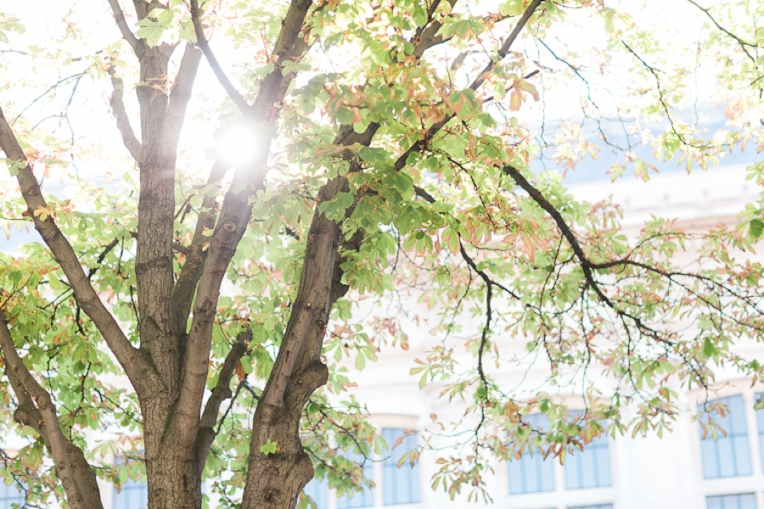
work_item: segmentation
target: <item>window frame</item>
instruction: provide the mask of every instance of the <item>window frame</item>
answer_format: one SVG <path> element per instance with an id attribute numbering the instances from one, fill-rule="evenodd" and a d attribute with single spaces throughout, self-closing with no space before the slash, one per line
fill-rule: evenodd
<path id="1" fill-rule="evenodd" d="M 9 485 L 6 485 L 3 481 L 3 485 L 0 489 L 0 509 L 11 509 L 11 504 L 17 503 L 22 507 L 26 502 L 26 494 L 24 490 L 19 488 L 16 481 Z M 16 496 L 10 496 L 10 492 L 16 487 Z"/>
<path id="2" fill-rule="evenodd" d="M 419 446 L 419 432 L 407 433 L 407 431 L 414 431 L 410 428 L 392 427 L 380 427 L 380 433 L 385 441 L 388 448 L 383 454 L 381 460 L 381 467 L 382 475 L 380 479 L 381 483 L 379 486 L 382 493 L 382 507 L 392 507 L 409 506 L 421 504 L 422 499 L 421 492 L 422 491 L 420 470 L 418 462 L 413 466 L 406 460 L 399 468 L 397 464 L 400 458 L 396 459 L 396 457 L 412 450 Z M 414 479 L 407 479 L 409 495 L 413 494 L 416 500 L 401 502 L 386 502 L 388 492 L 386 488 L 386 480 L 388 477 L 388 470 L 395 473 L 411 471 Z M 394 442 L 391 437 L 385 437 L 385 430 L 395 431 L 400 433 L 400 435 L 403 439 L 398 447 L 396 445 L 397 437 Z M 406 449 L 406 442 L 409 442 L 409 447 Z"/>
<path id="3" fill-rule="evenodd" d="M 618 472 L 616 468 L 618 464 L 618 456 L 617 449 L 613 445 L 612 439 L 607 435 L 603 435 L 603 439 L 607 441 L 607 445 L 611 486 L 566 489 L 565 467 L 556 459 L 553 463 L 555 490 L 544 492 L 533 492 L 521 494 L 511 494 L 509 482 L 509 470 L 508 461 L 502 461 L 497 465 L 496 472 L 503 507 L 521 507 L 529 509 L 564 509 L 612 504 L 615 509 L 619 509 L 616 504 L 617 500 L 616 488 L 619 480 Z M 581 397 L 566 397 L 560 402 L 568 405 L 570 413 L 584 412 L 586 405 Z"/>
<path id="4" fill-rule="evenodd" d="M 376 484 L 372 490 L 374 504 L 357 508 L 351 507 L 347 509 L 381 509 L 385 508 L 404 509 L 420 509 L 425 503 L 425 496 L 427 483 L 423 484 L 423 475 L 421 469 L 417 463 L 417 478 L 419 501 L 410 503 L 389 504 L 385 506 L 384 499 L 384 458 L 388 455 L 386 450 L 380 454 L 372 453 L 371 461 L 367 462 L 367 468 L 370 463 L 370 474 L 366 471 L 365 476 L 369 478 Z M 418 446 L 420 444 L 419 435 L 419 418 L 414 416 L 377 415 L 371 417 L 370 422 L 377 429 L 377 433 L 381 436 L 384 429 L 412 430 Z M 327 507 L 318 509 L 341 509 L 339 502 L 342 498 L 337 496 L 336 490 L 327 487 Z M 391 448 L 396 444 L 388 442 L 387 446 Z M 352 500 L 358 498 L 357 493 Z"/>
<path id="5" fill-rule="evenodd" d="M 710 495 L 705 497 L 705 509 L 709 509 L 709 500 L 717 498 L 740 497 L 750 495 L 753 501 L 754 505 L 754 509 L 758 508 L 756 493 L 754 492 L 748 492 L 746 493 L 734 493 L 714 495 Z M 729 508 L 725 507 L 720 509 L 738 509 L 739 505 L 739 501 L 736 503 L 734 508 Z"/>
<path id="6" fill-rule="evenodd" d="M 526 448 L 523 453 L 520 459 L 511 459 L 507 461 L 507 480 L 509 487 L 509 496 L 514 497 L 520 495 L 527 495 L 543 493 L 548 493 L 556 491 L 557 485 L 555 471 L 554 458 L 550 457 L 544 459 L 539 451 L 531 448 Z M 550 489 L 544 489 L 543 473 L 540 473 L 537 482 L 539 489 L 535 490 L 528 490 L 525 486 L 521 486 L 518 491 L 514 491 L 512 470 L 513 471 L 515 464 L 519 472 L 525 473 L 527 467 L 535 467 L 537 471 L 551 469 L 551 485 Z M 549 419 L 544 413 L 533 413 L 524 417 L 534 429 L 542 429 L 549 426 Z M 527 476 L 520 474 L 523 479 L 523 485 L 527 484 Z M 532 421 L 545 421 L 543 422 L 530 422 Z"/>
<path id="7" fill-rule="evenodd" d="M 111 509 L 117 509 L 118 497 L 126 490 L 141 490 L 145 487 L 146 496 L 146 500 L 148 500 L 148 485 L 147 481 L 134 481 L 128 478 L 118 489 L 116 484 L 112 484 L 112 492 Z M 112 462 L 115 467 L 125 464 L 125 459 L 122 454 L 112 458 Z M 143 457 L 144 452 L 142 450 L 138 451 L 132 451 Z M 134 460 L 136 461 L 144 461 L 146 460 Z M 148 503 L 147 501 L 146 507 L 148 507 Z"/>
<path id="8" fill-rule="evenodd" d="M 748 416 L 748 407 L 746 399 L 741 393 L 726 396 L 716 397 L 707 401 L 708 405 L 720 403 L 725 404 L 728 410 L 724 418 L 714 411 L 702 414 L 701 419 L 704 424 L 709 416 L 723 429 L 723 433 L 719 433 L 715 440 L 711 435 L 703 437 L 700 421 L 698 425 L 698 432 L 700 436 L 701 464 L 704 479 L 708 480 L 717 479 L 726 479 L 752 476 L 754 471 L 753 451 L 750 426 Z M 722 447 L 729 447 L 731 456 L 731 467 L 734 473 L 730 475 L 724 475 L 724 469 Z M 744 439 L 744 449 L 747 456 L 747 462 L 744 466 L 738 456 L 740 452 L 738 449 L 739 439 Z M 732 410 L 733 401 L 737 403 L 738 398 L 742 405 L 742 416 Z M 744 431 L 731 429 L 737 426 L 744 426 Z M 703 411 L 704 404 L 698 405 L 698 411 Z M 727 420 L 729 424 L 720 423 L 721 418 Z M 708 474 L 711 469 L 716 475 L 709 476 Z M 713 465 L 709 464 L 710 459 L 714 461 Z M 706 456 L 705 451 L 711 451 Z"/>
<path id="9" fill-rule="evenodd" d="M 577 451 L 568 457 L 564 466 L 565 488 L 566 491 L 574 491 L 588 489 L 595 489 L 612 488 L 613 482 L 611 451 L 612 447 L 608 436 L 604 434 L 593 439 L 590 443 L 585 445 L 583 451 Z M 594 458 L 594 463 L 597 473 L 595 483 L 597 484 L 587 487 L 581 473 L 582 459 L 587 452 L 590 454 L 586 458 Z M 607 484 L 599 484 L 603 474 L 599 470 L 598 453 L 604 449 L 607 462 Z M 576 462 L 578 470 L 578 475 L 581 485 L 574 487 L 569 486 L 572 475 L 570 463 L 567 461 Z"/>
<path id="10" fill-rule="evenodd" d="M 706 507 L 707 497 L 751 493 L 755 494 L 757 508 L 764 509 L 764 491 L 760 490 L 764 482 L 764 459 L 758 452 L 762 447 L 758 431 L 757 416 L 753 408 L 756 398 L 756 394 L 764 392 L 764 384 L 760 381 L 754 385 L 749 378 L 726 380 L 709 388 L 708 392 L 701 390 L 696 390 L 689 393 L 690 408 L 697 412 L 697 406 L 705 401 L 707 393 L 709 401 L 730 396 L 742 395 L 744 401 L 752 474 L 746 476 L 715 478 L 708 479 L 704 478 L 702 459 L 700 448 L 701 433 L 699 424 L 693 419 L 688 437 L 692 442 L 688 444 L 692 457 L 692 461 L 695 469 L 696 497 L 698 507 Z"/>
<path id="11" fill-rule="evenodd" d="M 132 491 L 138 492 L 140 498 L 145 490 L 146 504 L 146 508 L 140 508 L 143 509 L 148 509 L 148 486 L 147 482 L 139 482 L 128 479 L 118 490 L 116 485 L 113 485 L 112 505 L 112 509 L 119 509 L 117 505 L 118 503 L 118 497 Z M 131 507 L 130 509 L 139 509 Z"/>

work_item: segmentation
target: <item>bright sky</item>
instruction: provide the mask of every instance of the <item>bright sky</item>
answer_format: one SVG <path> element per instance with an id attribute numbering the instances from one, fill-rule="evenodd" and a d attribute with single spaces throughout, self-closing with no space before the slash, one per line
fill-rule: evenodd
<path id="1" fill-rule="evenodd" d="M 88 147 L 102 147 L 95 156 L 85 153 L 75 153 L 76 166 L 64 169 L 52 168 L 51 176 L 44 184 L 44 192 L 69 198 L 76 190 L 69 173 L 104 186 L 108 178 L 115 187 L 124 173 L 134 171 L 133 165 L 123 145 L 109 106 L 111 87 L 108 76 L 96 80 L 85 78 L 79 82 L 70 107 L 70 119 L 77 146 L 86 141 Z M 74 3 L 49 0 L 26 0 L 2 7 L 5 12 L 19 18 L 26 27 L 25 34 L 12 38 L 16 49 L 26 50 L 28 45 L 40 46 L 52 53 L 58 48 L 73 49 L 70 54 L 73 58 L 95 54 L 111 41 L 119 41 L 120 35 L 106 0 L 80 0 Z M 212 138 L 219 123 L 210 105 L 220 105 L 226 96 L 205 61 L 200 67 L 195 87 L 196 93 L 191 102 L 183 130 L 181 156 L 178 167 L 201 174 L 209 169 L 207 154 L 218 142 Z M 35 69 L 29 57 L 8 53 L 2 55 L 4 67 L 0 72 L 0 104 L 9 120 L 17 115 L 37 97 L 59 80 L 87 68 L 86 62 L 76 62 L 60 73 L 53 65 L 44 66 L 38 61 Z M 59 119 L 42 120 L 68 101 L 75 79 L 60 87 L 56 97 L 48 95 L 24 112 L 24 118 L 33 124 L 43 120 L 38 132 L 44 128 L 55 129 Z M 137 101 L 130 77 L 126 77 L 124 99 L 136 135 L 140 139 Z M 62 21 L 67 15 L 91 32 L 73 44 L 61 40 L 64 33 Z M 10 240 L 0 233 L 0 251 L 7 252 L 34 237 L 15 234 Z M 214 42 L 224 63 L 236 56 L 232 48 L 219 48 L 222 37 Z M 0 179 L 0 189 L 15 188 L 15 182 L 6 175 Z M 64 122 L 55 132 L 65 138 L 70 137 L 68 128 Z M 110 21 L 102 23 L 84 23 L 92 18 Z M 174 54 L 175 66 L 182 53 L 182 47 Z M 88 203 L 78 203 L 79 210 L 87 210 Z M 38 149 L 45 145 L 37 142 Z"/>
<path id="2" fill-rule="evenodd" d="M 3 6 L 4 11 L 21 19 L 27 32 L 16 40 L 18 50 L 30 45 L 43 46 L 49 52 L 74 47 L 72 57 L 92 55 L 111 41 L 118 41 L 119 35 L 106 0 L 80 0 L 74 3 L 51 0 L 24 0 Z M 111 88 L 107 77 L 95 81 L 86 79 L 80 82 L 71 104 L 73 130 L 78 142 L 86 139 L 89 145 L 102 147 L 97 156 L 76 153 L 77 166 L 69 169 L 80 177 L 104 183 L 108 175 L 118 180 L 124 172 L 134 171 L 123 146 L 108 104 Z M 182 138 L 180 169 L 203 175 L 209 165 L 207 154 L 217 143 L 211 136 L 220 123 L 214 110 L 226 97 L 207 64 L 202 62 Z M 27 57 L 7 53 L 2 55 L 6 65 L 0 74 L 0 102 L 7 116 L 14 117 L 39 94 L 69 73 L 84 69 L 86 62 L 77 62 L 58 75 L 55 66 L 32 68 Z M 665 36 L 667 48 L 683 39 L 688 44 L 688 33 L 699 33 L 702 25 L 695 11 L 684 0 L 648 1 L 623 0 L 607 3 L 613 7 L 632 10 L 638 24 L 644 23 Z M 607 46 L 604 30 L 574 12 L 562 28 L 556 28 L 545 40 L 556 51 L 564 52 L 564 47 L 582 54 Z M 580 116 L 579 96 L 586 91 L 584 85 L 580 83 L 576 86 L 551 86 L 545 95 L 547 122 L 554 126 L 556 119 Z M 233 70 L 236 63 L 252 60 L 227 44 L 221 36 L 211 42 L 225 69 Z M 614 99 L 601 102 L 603 114 L 612 114 L 618 105 L 619 75 L 608 77 L 593 76 L 594 80 L 615 92 Z M 46 182 L 45 192 L 68 196 L 75 190 L 69 179 L 60 172 Z M 73 45 L 61 40 L 64 30 L 62 19 L 68 18 L 91 32 Z M 25 118 L 34 123 L 49 115 L 51 101 L 44 99 L 25 113 Z M 125 96 L 126 105 L 133 118 L 133 127 L 138 137 L 137 100 L 127 78 Z M 541 104 L 535 104 L 522 112 L 521 121 L 538 127 L 541 123 Z M 700 74 L 696 98 L 710 98 L 713 80 Z M 563 65 L 553 60 L 543 47 L 537 52 L 548 66 L 560 69 Z M 13 248 L 19 239 L 8 242 L 0 235 L 0 250 L 6 251 Z M 72 87 L 67 84 L 54 104 L 64 104 Z M 629 64 L 621 56 L 610 64 L 626 70 Z M 59 120 L 49 118 L 41 125 L 51 130 Z M 14 185 L 8 178 L 1 178 L 0 186 Z M 554 76 L 544 73 L 547 84 L 556 82 Z M 689 96 L 684 103 L 690 107 L 695 98 Z M 65 124 L 58 132 L 69 134 Z M 175 57 L 179 57 L 183 50 L 177 50 Z M 604 172 L 598 164 L 597 173 Z"/>

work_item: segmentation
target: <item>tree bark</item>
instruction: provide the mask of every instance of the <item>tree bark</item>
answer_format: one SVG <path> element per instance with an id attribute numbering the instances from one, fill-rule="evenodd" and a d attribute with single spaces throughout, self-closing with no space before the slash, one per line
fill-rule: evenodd
<path id="1" fill-rule="evenodd" d="M 338 254 L 340 244 L 348 250 L 359 248 L 363 233 L 356 234 L 349 242 L 343 243 L 340 224 L 319 213 L 317 205 L 307 236 L 306 253 L 297 294 L 282 342 L 270 376 L 255 412 L 248 464 L 247 479 L 241 509 L 293 509 L 300 493 L 313 476 L 312 462 L 303 449 L 299 436 L 302 410 L 311 394 L 328 381 L 328 368 L 321 360 L 322 346 L 332 305 L 349 290 L 342 282 L 341 258 Z M 373 124 L 363 133 L 359 134 L 344 128 L 335 140 L 338 145 L 360 144 L 368 147 L 379 128 L 379 124 Z M 323 186 L 319 193 L 319 203 L 333 199 L 339 192 L 349 190 L 346 177 L 337 177 Z M 278 443 L 276 454 L 265 454 L 259 449 L 269 441 Z M 360 167 L 352 154 L 345 154 L 351 162 L 351 171 L 358 171 Z"/>
<path id="2" fill-rule="evenodd" d="M 138 279 L 139 313 L 141 348 L 148 352 L 162 383 L 138 394 L 144 419 L 144 440 L 150 507 L 154 509 L 198 509 L 201 505 L 201 473 L 196 471 L 193 452 L 193 431 L 182 432 L 180 423 L 189 415 L 195 416 L 197 423 L 201 395 L 197 405 L 184 406 L 179 402 L 183 373 L 184 347 L 182 341 L 186 329 L 177 321 L 173 301 L 173 256 L 172 245 L 175 210 L 175 171 L 178 140 L 202 52 L 187 44 L 171 94 L 166 92 L 169 87 L 165 74 L 171 50 L 163 46 L 145 49 L 141 59 L 141 80 L 148 83 L 157 82 L 154 87 L 139 87 L 138 94 L 141 107 L 143 146 L 142 159 L 139 163 L 141 192 L 139 206 L 138 245 L 136 257 L 136 275 Z"/>
<path id="3" fill-rule="evenodd" d="M 57 477 L 61 480 L 68 503 L 73 509 L 102 509 L 100 495 L 94 473 L 85 459 L 81 450 L 64 436 L 58 418 L 56 409 L 49 392 L 38 383 L 26 367 L 15 347 L 2 309 L 0 309 L 0 351 L 6 364 L 6 373 L 19 403 L 13 418 L 19 423 L 30 426 L 39 433 L 53 458 Z"/>

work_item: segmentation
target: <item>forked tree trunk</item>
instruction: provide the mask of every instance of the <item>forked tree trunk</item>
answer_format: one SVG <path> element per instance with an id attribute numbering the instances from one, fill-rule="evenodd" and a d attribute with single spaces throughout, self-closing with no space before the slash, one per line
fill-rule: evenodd
<path id="1" fill-rule="evenodd" d="M 122 102 L 122 82 L 113 74 L 112 106 L 126 146 L 141 170 L 136 262 L 140 348 L 135 348 L 97 296 L 71 246 L 54 222 L 33 216 L 34 223 L 64 271 L 79 305 L 93 321 L 135 388 L 141 405 L 150 509 L 202 509 L 201 477 L 212 440 L 221 402 L 230 396 L 231 376 L 248 343 L 244 336 L 233 346 L 219 374 L 218 384 L 202 410 L 212 331 L 221 284 L 237 246 L 246 230 L 256 189 L 262 188 L 271 137 L 256 168 L 238 169 L 233 181 L 245 191 L 228 191 L 216 223 L 214 211 L 203 212 L 176 285 L 173 269 L 176 160 L 180 132 L 200 58 L 200 51 L 188 44 L 172 87 L 166 74 L 173 48 L 166 45 L 151 48 L 132 33 L 116 0 L 109 1 L 121 32 L 140 60 L 140 83 L 137 89 L 141 118 L 141 142 L 134 136 Z M 302 410 L 312 393 L 327 382 L 328 370 L 320 358 L 331 307 L 349 289 L 343 283 L 339 248 L 358 250 L 364 233 L 360 231 L 349 240 L 342 238 L 341 225 L 318 213 L 317 205 L 306 238 L 305 257 L 298 291 L 274 366 L 255 411 L 242 509 L 294 509 L 301 491 L 313 476 L 312 464 L 299 439 Z M 295 75 L 282 71 L 285 62 L 299 60 L 308 47 L 309 24 L 304 23 L 312 0 L 292 0 L 271 56 L 274 68 L 262 81 L 255 102 L 250 107 L 222 72 L 205 40 L 198 0 L 189 0 L 198 44 L 244 118 L 274 128 L 285 93 Z M 35 426 L 53 453 L 69 504 L 76 509 L 100 509 L 95 477 L 78 448 L 66 442 L 60 429 L 49 436 L 37 413 L 48 412 L 50 422 L 56 421 L 53 404 L 37 408 L 34 401 L 44 401 L 47 394 L 24 369 L 0 310 L 0 345 L 19 375 L 11 380 L 27 417 L 19 416 L 19 422 Z M 429 9 L 427 27 L 420 27 L 412 39 L 417 60 L 427 48 L 442 42 L 437 35 L 441 25 L 433 16 L 440 0 L 433 1 Z M 46 203 L 29 165 L 19 171 L 19 182 L 30 214 Z M 364 133 L 356 133 L 351 126 L 343 126 L 335 142 L 336 147 L 369 146 L 380 125 L 373 122 Z M 21 161 L 25 156 L 0 110 L 0 143 L 8 156 Z M 349 191 L 346 177 L 336 177 L 321 188 L 318 203 L 331 200 L 341 191 Z M 533 0 L 499 53 L 502 58 L 542 0 Z M 139 21 L 166 4 L 156 0 L 133 0 Z M 339 155 L 348 161 L 352 172 L 362 171 L 355 154 L 348 150 Z M 202 256 L 205 227 L 215 229 Z M 275 453 L 263 453 L 260 448 L 270 441 L 278 444 Z M 416 144 L 395 164 L 395 172 L 402 168 Z M 447 118 L 426 133 L 430 139 L 451 117 Z M 220 167 L 209 177 L 212 182 L 223 177 Z M 471 88 L 479 87 L 493 62 Z M 207 197 L 205 208 L 213 209 L 214 199 Z M 188 317 L 192 316 L 192 327 L 187 331 Z"/>

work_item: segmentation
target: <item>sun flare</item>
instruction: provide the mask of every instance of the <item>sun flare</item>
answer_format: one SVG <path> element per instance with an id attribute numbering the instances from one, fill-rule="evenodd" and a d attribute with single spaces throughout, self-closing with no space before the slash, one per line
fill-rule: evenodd
<path id="1" fill-rule="evenodd" d="M 221 159 L 238 167 L 253 164 L 261 153 L 258 132 L 253 126 L 244 124 L 235 124 L 228 128 L 221 134 L 221 138 L 217 149 Z"/>

